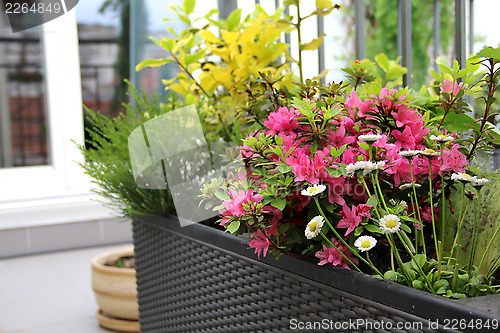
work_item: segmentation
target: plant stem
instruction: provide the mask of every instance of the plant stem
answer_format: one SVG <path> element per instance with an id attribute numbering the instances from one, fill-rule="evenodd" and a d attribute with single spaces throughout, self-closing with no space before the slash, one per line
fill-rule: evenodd
<path id="1" fill-rule="evenodd" d="M 300 1 L 296 3 L 297 9 L 297 22 L 296 26 L 298 35 L 299 58 L 298 62 L 300 78 L 300 83 L 303 84 L 303 75 L 302 62 L 301 35 L 301 22 L 303 18 L 301 17 L 300 12 Z"/>
<path id="2" fill-rule="evenodd" d="M 420 228 L 420 233 L 423 248 L 423 252 L 425 256 L 426 254 L 426 249 L 424 236 L 423 231 L 423 225 L 419 207 L 418 202 L 418 198 L 416 192 L 415 183 L 413 174 L 412 169 L 412 157 L 410 157 L 409 159 L 408 157 L 410 173 L 412 184 L 412 189 L 415 200 L 415 205 L 416 213 L 417 218 Z M 415 234 L 415 238 L 417 238 L 417 234 Z M 418 249 L 418 246 L 415 247 Z"/>
<path id="3" fill-rule="evenodd" d="M 435 249 L 437 252 L 438 248 L 438 241 L 436 232 L 436 228 L 434 214 L 433 198 L 432 183 L 432 165 L 431 163 L 432 157 L 428 157 L 429 167 L 429 194 L 430 200 L 431 214 L 431 218 L 433 229 L 433 234 L 435 246 Z"/>
<path id="4" fill-rule="evenodd" d="M 478 267 L 479 271 L 481 267 L 490 248 L 493 242 L 500 230 L 500 224 L 495 231 L 486 248 L 484 252 Z"/>
<path id="5" fill-rule="evenodd" d="M 459 224 L 457 228 L 456 234 L 453 242 L 451 250 L 450 257 L 448 260 L 447 265 L 449 265 L 452 257 L 453 257 L 454 252 L 457 245 L 457 244 L 459 233 L 462 227 L 465 216 L 466 211 L 467 212 L 470 202 L 470 200 L 466 205 L 464 213 L 460 220 L 459 219 Z"/>
<path id="6" fill-rule="evenodd" d="M 343 245 L 347 247 L 351 252 L 372 269 L 379 275 L 382 277 L 383 276 L 377 268 L 368 262 L 356 251 L 339 235 L 337 231 L 332 225 L 327 218 L 322 209 L 319 203 L 317 196 L 316 197 L 315 195 L 314 200 L 319 211 L 321 215 L 330 228 L 334 233 L 337 239 L 341 241 Z"/>
<path id="7" fill-rule="evenodd" d="M 494 100 L 494 96 L 496 88 L 495 79 L 495 71 L 494 66 L 495 68 L 494 60 L 491 58 L 488 59 L 490 66 L 484 65 L 488 68 L 489 72 L 486 77 L 489 81 L 488 82 L 488 90 L 487 95 L 485 101 L 486 102 L 485 111 L 481 123 L 479 133 L 476 137 L 471 149 L 468 155 L 466 156 L 469 161 L 474 154 L 476 149 L 479 142 L 482 137 L 490 112 L 491 106 L 495 103 L 490 103 L 491 100 Z"/>
<path id="8" fill-rule="evenodd" d="M 469 264 L 468 269 L 469 275 L 471 271 L 472 273 L 473 268 L 473 264 L 476 253 L 479 229 L 480 210 L 479 212 L 481 200 L 480 189 L 476 192 L 478 193 L 478 197 L 476 201 L 476 206 L 474 210 L 474 222 L 473 231 L 472 242 L 472 246 L 469 258 Z"/>
<path id="9" fill-rule="evenodd" d="M 341 251 L 338 248 L 334 243 L 323 234 L 323 232 L 320 232 L 321 235 L 325 240 L 328 243 L 338 252 L 353 266 L 356 270 L 362 273 L 362 271 Z"/>
<path id="10" fill-rule="evenodd" d="M 371 195 L 368 187 L 364 178 L 357 178 L 360 179 L 369 197 L 371 197 Z M 381 216 L 378 210 L 378 207 L 375 207 L 375 211 L 379 220 L 380 220 Z M 380 202 L 378 202 L 378 205 L 380 205 Z"/>
<path id="11" fill-rule="evenodd" d="M 374 175 L 370 176 L 372 177 L 372 183 L 374 183 L 376 187 L 376 191 L 378 190 L 380 198 L 378 199 L 383 202 L 382 203 L 385 209 L 386 213 L 386 214 L 390 212 L 389 211 L 385 202 L 383 195 L 378 179 L 378 171 L 374 177 Z M 375 179 L 375 183 L 374 181 Z"/>

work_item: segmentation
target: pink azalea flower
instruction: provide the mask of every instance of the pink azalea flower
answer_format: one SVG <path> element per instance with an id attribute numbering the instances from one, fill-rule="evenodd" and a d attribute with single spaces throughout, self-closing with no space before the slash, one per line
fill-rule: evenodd
<path id="1" fill-rule="evenodd" d="M 441 171 L 453 171 L 459 173 L 465 172 L 465 167 L 468 163 L 466 156 L 462 153 L 458 151 L 459 145 L 455 144 L 450 151 L 446 151 L 448 150 L 443 151 L 441 156 L 442 162 Z"/>
<path id="2" fill-rule="evenodd" d="M 345 127 L 339 127 L 335 132 L 331 131 L 328 131 L 329 140 L 328 138 L 328 140 L 334 147 L 339 148 L 346 144 L 348 145 L 353 143 L 356 139 L 355 137 L 349 136 L 344 136 L 346 135 L 346 131 Z"/>
<path id="3" fill-rule="evenodd" d="M 334 248 L 329 248 L 325 245 L 323 245 L 323 249 L 317 252 L 316 252 L 315 256 L 320 259 L 319 265 L 324 265 L 330 262 L 334 266 L 339 266 L 348 269 L 350 269 L 348 261 L 343 257 L 341 253 Z M 332 239 L 332 243 L 343 253 L 355 264 L 358 264 L 359 260 L 352 256 L 352 252 L 345 246 L 341 243 L 334 239 Z"/>
<path id="4" fill-rule="evenodd" d="M 409 150 L 415 149 L 416 142 L 415 138 L 412 134 L 412 130 L 410 126 L 405 126 L 405 127 L 402 133 L 398 130 L 393 130 L 391 133 L 394 137 L 396 140 L 395 144 L 398 149 Z"/>
<path id="5" fill-rule="evenodd" d="M 242 190 L 237 193 L 233 190 L 228 191 L 231 199 L 223 201 L 223 205 L 225 209 L 221 209 L 219 212 L 225 216 L 234 216 L 238 217 L 243 215 L 245 213 L 245 209 L 243 206 L 243 204 L 259 203 L 263 198 L 261 194 L 254 195 L 254 191 L 249 189 L 246 193 Z M 229 214 L 225 214 L 225 212 L 230 212 Z"/>
<path id="6" fill-rule="evenodd" d="M 359 215 L 360 216 L 364 216 L 368 218 L 371 218 L 371 215 L 370 210 L 375 207 L 370 205 L 364 204 L 359 204 L 357 207 L 357 212 Z"/>
<path id="7" fill-rule="evenodd" d="M 396 145 L 391 143 L 387 143 L 388 136 L 384 134 L 383 134 L 381 139 L 378 140 L 373 143 L 373 146 L 379 148 L 384 149 L 388 151 L 393 151 L 396 149 Z"/>
<path id="8" fill-rule="evenodd" d="M 421 216 L 422 220 L 428 222 L 432 222 L 431 207 L 429 206 L 425 208 L 425 210 L 421 208 Z M 433 211 L 434 215 L 434 220 L 435 222 L 438 221 L 438 212 L 441 210 L 437 207 L 434 207 Z"/>
<path id="9" fill-rule="evenodd" d="M 407 126 L 409 126 L 411 130 L 411 134 L 415 137 L 415 141 L 416 143 L 420 143 L 426 135 L 430 133 L 430 129 L 424 126 L 424 121 L 419 121 L 417 122 L 408 122 Z M 422 146 L 420 147 L 417 148 L 425 149 L 427 147 Z"/>
<path id="10" fill-rule="evenodd" d="M 449 94 L 456 95 L 460 92 L 459 91 L 463 88 L 463 85 L 460 83 L 453 82 L 449 79 L 445 79 L 444 82 L 439 84 L 440 88 L 440 93 L 445 92 Z"/>
<path id="11" fill-rule="evenodd" d="M 346 195 L 350 193 L 351 189 L 350 184 L 346 182 L 346 177 L 339 177 L 337 178 L 331 177 L 327 179 L 328 185 L 328 199 L 331 204 L 336 203 L 340 205 L 345 205 L 345 201 L 341 195 Z"/>
<path id="12" fill-rule="evenodd" d="M 355 119 L 359 117 L 363 117 L 366 116 L 369 111 L 372 104 L 372 100 L 368 99 L 363 102 L 357 97 L 357 93 L 356 91 L 352 91 L 349 100 L 348 98 L 344 104 L 344 105 L 348 107 L 348 111 L 350 116 L 350 118 Z"/>
<path id="13" fill-rule="evenodd" d="M 268 119 L 264 122 L 264 126 L 270 129 L 269 133 L 273 135 L 279 132 L 284 132 L 288 133 L 293 131 L 299 127 L 299 124 L 296 118 L 298 116 L 298 112 L 294 108 L 280 107 L 278 110 L 269 114 Z"/>
<path id="14" fill-rule="evenodd" d="M 348 228 L 344 236 L 346 236 L 352 232 L 360 223 L 362 219 L 362 217 L 356 214 L 356 206 L 352 205 L 351 209 L 346 205 L 343 206 L 343 210 L 341 213 L 342 219 L 338 222 L 337 227 L 340 228 Z"/>
<path id="15" fill-rule="evenodd" d="M 405 105 L 401 105 L 395 113 L 395 111 L 391 112 L 392 115 L 396 121 L 396 126 L 401 127 L 411 122 L 417 122 L 421 120 L 422 120 L 422 116 L 415 110 L 411 109 Z"/>
<path id="16" fill-rule="evenodd" d="M 262 252 L 264 258 L 266 256 L 268 251 L 269 247 L 271 244 L 267 237 L 263 235 L 262 231 L 259 229 L 252 235 L 254 235 L 254 239 L 249 242 L 249 244 L 250 248 L 254 248 L 255 252 L 258 256 L 259 259 Z"/>

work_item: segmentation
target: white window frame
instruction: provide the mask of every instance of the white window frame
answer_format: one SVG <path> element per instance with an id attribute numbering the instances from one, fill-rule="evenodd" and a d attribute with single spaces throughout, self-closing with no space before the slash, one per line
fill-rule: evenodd
<path id="1" fill-rule="evenodd" d="M 75 10 L 71 11 L 41 26 L 42 44 L 45 78 L 45 90 L 47 117 L 47 123 L 49 131 L 49 165 L 43 166 L 17 167 L 0 169 L 0 229 L 56 223 L 63 221 L 72 222 L 87 220 L 110 215 L 111 210 L 103 208 L 101 203 L 90 200 L 96 197 L 90 193 L 90 180 L 78 163 L 84 160 L 76 145 L 84 144 L 84 134 L 77 26 Z M 71 210 L 72 205 L 77 209 Z"/>

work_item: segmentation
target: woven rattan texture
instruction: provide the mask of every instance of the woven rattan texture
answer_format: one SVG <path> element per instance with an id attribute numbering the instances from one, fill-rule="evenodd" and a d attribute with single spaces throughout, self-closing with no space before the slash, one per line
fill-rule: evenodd
<path id="1" fill-rule="evenodd" d="M 429 332 L 424 321 L 420 330 L 406 328 L 402 330 L 395 329 L 398 322 L 415 322 L 419 319 L 396 310 L 288 273 L 269 268 L 269 266 L 201 244 L 144 223 L 134 222 L 134 235 L 139 301 L 141 332 L 291 332 L 291 319 L 303 322 L 321 321 L 326 318 L 330 323 L 368 318 L 373 324 L 372 328 L 339 330 L 345 332 Z M 378 329 L 383 320 L 386 330 Z M 393 328 L 387 329 L 390 324 Z"/>

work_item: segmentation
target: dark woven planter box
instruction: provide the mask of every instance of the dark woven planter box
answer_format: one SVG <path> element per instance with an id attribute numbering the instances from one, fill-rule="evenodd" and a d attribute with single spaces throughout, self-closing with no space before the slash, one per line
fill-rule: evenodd
<path id="1" fill-rule="evenodd" d="M 474 332 L 499 331 L 492 328 L 500 321 L 500 295 L 491 296 L 461 301 L 453 301 L 352 271 L 318 266 L 315 262 L 310 262 L 284 255 L 277 261 L 271 254 L 261 260 L 236 237 L 206 226 L 195 224 L 181 228 L 176 218 L 144 217 L 133 221 L 141 332 L 291 332 L 303 327 L 304 331 L 377 332 Z M 314 325 L 322 329 L 306 329 Z"/>

